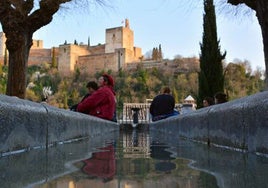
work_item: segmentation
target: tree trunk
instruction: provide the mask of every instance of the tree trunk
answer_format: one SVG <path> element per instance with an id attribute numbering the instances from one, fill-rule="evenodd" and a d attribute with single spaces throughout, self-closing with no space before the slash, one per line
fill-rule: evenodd
<path id="1" fill-rule="evenodd" d="M 27 69 L 29 53 L 32 43 L 32 34 L 23 33 L 11 32 L 7 32 L 6 34 L 7 38 L 6 45 L 9 52 L 8 78 L 7 89 L 6 94 L 10 96 L 16 96 L 20 98 L 24 99 L 26 95 L 27 73 Z"/>
<path id="2" fill-rule="evenodd" d="M 263 40 L 264 52 L 265 66 L 266 68 L 265 73 L 266 81 L 265 79 L 266 90 L 268 90 L 268 1 L 266 0 L 260 0 L 257 2 L 256 11 L 255 9 L 258 20 L 261 27 Z"/>

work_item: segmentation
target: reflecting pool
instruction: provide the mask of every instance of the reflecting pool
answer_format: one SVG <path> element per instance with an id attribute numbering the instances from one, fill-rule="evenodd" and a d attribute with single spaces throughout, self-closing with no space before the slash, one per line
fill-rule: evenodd
<path id="1" fill-rule="evenodd" d="M 247 154 L 222 148 L 208 147 L 202 144 L 180 139 L 172 136 L 156 132 L 151 132 L 147 129 L 135 128 L 137 129 L 125 129 L 118 132 L 96 138 L 86 139 L 71 143 L 60 144 L 47 150 L 43 149 L 33 150 L 29 152 L 4 157 L 0 158 L 0 164 L 1 176 L 0 183 L 1 187 L 8 187 L 12 188 L 21 187 L 48 188 L 82 188 L 86 187 L 111 188 L 164 188 L 175 188 L 179 187 L 186 188 L 215 188 L 220 187 L 233 188 L 265 188 L 268 184 L 268 178 L 266 178 L 268 170 L 268 158 L 251 154 Z"/>

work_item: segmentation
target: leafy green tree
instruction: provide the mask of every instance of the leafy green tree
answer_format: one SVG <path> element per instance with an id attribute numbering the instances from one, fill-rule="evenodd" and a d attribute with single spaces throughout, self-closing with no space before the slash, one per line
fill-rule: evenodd
<path id="1" fill-rule="evenodd" d="M 264 48 L 265 64 L 266 68 L 265 73 L 266 82 L 265 87 L 267 91 L 268 89 L 268 26 L 268 15 L 267 17 L 268 11 L 268 1 L 266 0 L 228 0 L 227 3 L 237 6 L 244 4 L 256 12 L 256 16 L 259 22 L 262 32 L 263 42 Z"/>
<path id="2" fill-rule="evenodd" d="M 231 100 L 245 96 L 251 95 L 260 91 L 264 90 L 264 81 L 262 78 L 263 72 L 262 74 L 261 70 L 256 70 L 253 74 L 250 70 L 251 70 L 246 62 L 238 62 L 236 63 L 229 63 L 226 67 L 224 72 L 225 82 L 225 90 L 228 95 L 229 100 Z"/>
<path id="3" fill-rule="evenodd" d="M 224 54 L 221 54 L 220 49 L 219 42 L 217 38 L 217 30 L 216 21 L 215 8 L 212 0 L 204 0 L 204 6 L 203 27 L 203 39 L 200 45 L 201 48 L 200 61 L 199 84 L 198 103 L 199 108 L 202 104 L 203 98 L 208 96 L 213 97 L 216 92 L 224 92 L 224 82 L 223 67 L 222 62 L 226 55 L 226 51 Z"/>

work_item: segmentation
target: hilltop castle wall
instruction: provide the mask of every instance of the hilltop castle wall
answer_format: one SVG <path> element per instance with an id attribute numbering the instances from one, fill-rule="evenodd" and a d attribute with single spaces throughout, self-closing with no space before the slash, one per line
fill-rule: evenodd
<path id="1" fill-rule="evenodd" d="M 51 63 L 52 59 L 52 50 L 50 49 L 31 49 L 30 52 L 28 60 L 28 64 L 29 66 L 34 65 L 40 65 L 45 62 L 47 63 Z"/>
<path id="2" fill-rule="evenodd" d="M 43 41 L 41 40 L 33 40 L 33 45 L 32 43 L 31 49 L 43 49 Z"/>
<path id="3" fill-rule="evenodd" d="M 85 72 L 89 74 L 94 74 L 98 71 L 102 71 L 103 70 L 107 71 L 110 70 L 117 71 L 116 54 L 114 53 L 106 53 L 104 54 L 100 54 L 84 56 L 79 56 L 77 65 L 76 65 L 80 70 L 81 72 Z"/>
<path id="4" fill-rule="evenodd" d="M 111 70 L 115 72 L 122 68 L 123 69 L 134 69 L 142 62 L 142 66 L 145 68 L 149 68 L 156 67 L 167 70 L 171 70 L 178 73 L 189 71 L 195 71 L 199 69 L 199 59 L 191 58 L 176 59 L 172 61 L 141 61 L 142 59 L 142 49 L 134 46 L 134 32 L 130 29 L 128 20 L 126 18 L 124 26 L 106 29 L 105 38 L 105 44 L 101 44 L 93 46 L 80 44 L 81 45 L 73 44 L 65 44 L 58 47 L 54 47 L 50 49 L 43 49 L 43 40 L 33 40 L 33 45 L 31 48 L 28 61 L 28 65 L 40 65 L 44 63 L 52 63 L 52 59 L 55 58 L 57 62 L 59 73 L 63 76 L 69 76 L 74 73 L 76 68 L 83 72 L 94 74 L 98 71 L 106 71 Z M 4 63 L 5 47 L 5 34 L 0 31 L 0 63 Z"/>
<path id="5" fill-rule="evenodd" d="M 173 72 L 173 74 L 176 74 L 188 72 L 198 72 L 200 68 L 199 65 L 199 60 L 196 58 L 182 58 L 184 59 L 166 60 L 161 60 L 155 61 L 157 60 L 151 60 L 143 61 L 140 63 L 128 63 L 126 67 L 124 68 L 127 70 L 133 70 L 137 69 L 137 66 L 141 65 L 142 67 L 146 69 L 157 68 L 170 72 Z"/>
<path id="6" fill-rule="evenodd" d="M 141 52 L 141 48 L 134 47 L 133 50 L 127 49 L 126 48 L 126 52 L 125 63 L 127 64 L 131 63 L 135 63 L 140 62 L 140 59 L 138 59 L 142 56 Z"/>
<path id="7" fill-rule="evenodd" d="M 89 53 L 89 52 L 86 47 L 70 44 L 66 44 L 68 45 L 60 45 L 59 49 L 58 68 L 59 72 L 64 76 L 67 76 L 74 72 L 75 68 L 75 66 L 78 62 L 78 60 L 79 56 L 88 55 Z"/>
<path id="8" fill-rule="evenodd" d="M 93 46 L 89 46 L 88 51 L 89 49 L 89 54 L 104 54 L 105 52 L 105 47 L 107 47 L 103 44 L 99 44 L 101 45 Z"/>

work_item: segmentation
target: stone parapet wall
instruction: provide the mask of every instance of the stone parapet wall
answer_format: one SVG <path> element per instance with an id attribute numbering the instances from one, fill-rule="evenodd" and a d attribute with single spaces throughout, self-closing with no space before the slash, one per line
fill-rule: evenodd
<path id="1" fill-rule="evenodd" d="M 215 105 L 197 110 L 187 114 L 182 114 L 177 117 L 174 117 L 156 122 L 150 123 L 150 130 L 162 132 L 164 134 L 170 134 L 170 136 L 181 137 L 207 143 L 211 145 L 216 145 L 224 147 L 229 147 L 255 153 L 268 154 L 268 91 L 261 92 L 254 95 L 235 100 L 222 104 Z"/>
<path id="2" fill-rule="evenodd" d="M 14 152 L 20 150 L 29 150 L 40 147 L 47 147 L 62 142 L 69 141 L 73 139 L 79 139 L 98 136 L 115 131 L 119 131 L 119 124 L 84 114 L 62 109 L 56 108 L 44 103 L 37 103 L 4 95 L 0 95 L 0 157 L 10 152 Z"/>

